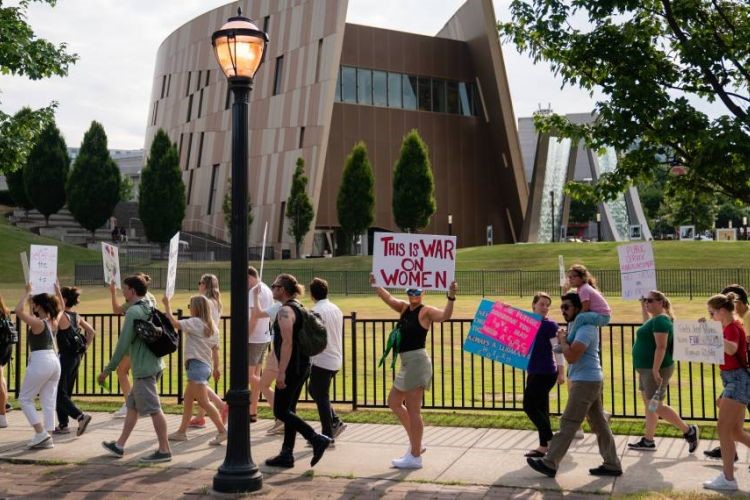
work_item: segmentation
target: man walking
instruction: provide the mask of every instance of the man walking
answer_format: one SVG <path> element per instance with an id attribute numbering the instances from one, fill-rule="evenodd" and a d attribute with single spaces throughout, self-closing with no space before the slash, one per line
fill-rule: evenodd
<path id="1" fill-rule="evenodd" d="M 327 345 L 323 352 L 311 358 L 311 369 L 309 391 L 317 405 L 319 415 L 322 427 L 322 434 L 335 439 L 345 430 L 346 426 L 338 417 L 331 406 L 329 393 L 331 381 L 342 367 L 343 357 L 342 349 L 343 337 L 343 315 L 340 309 L 328 299 L 328 284 L 324 279 L 314 278 L 309 286 L 309 291 L 315 302 L 312 311 L 319 314 L 327 330 Z"/>
<path id="2" fill-rule="evenodd" d="M 261 388 L 261 371 L 265 355 L 268 351 L 271 340 L 270 321 L 269 317 L 253 314 L 252 310 L 255 306 L 254 289 L 258 288 L 257 297 L 261 312 L 272 306 L 274 302 L 273 295 L 269 287 L 260 281 L 258 271 L 251 265 L 248 269 L 248 290 L 250 291 L 248 304 L 249 310 L 248 365 L 251 393 L 251 399 L 249 411 L 250 415 L 250 423 L 257 422 L 257 409 Z"/>
<path id="3" fill-rule="evenodd" d="M 126 301 L 133 305 L 127 309 L 124 323 L 113 354 L 110 361 L 97 378 L 101 384 L 118 366 L 124 355 L 130 354 L 134 383 L 126 401 L 127 412 L 120 437 L 117 441 L 102 442 L 103 447 L 118 458 L 123 456 L 125 445 L 140 416 L 150 415 L 158 440 L 158 450 L 150 455 L 140 459 L 141 463 L 147 464 L 171 461 L 171 453 L 167 436 L 167 422 L 160 406 L 158 383 L 162 375 L 163 368 L 162 359 L 154 355 L 146 344 L 135 333 L 134 320 L 147 320 L 152 310 L 150 303 L 144 299 L 147 292 L 147 282 L 140 276 L 130 276 L 122 281 L 122 291 Z"/>
<path id="4" fill-rule="evenodd" d="M 575 320 L 583 308 L 579 297 L 576 293 L 568 293 L 562 297 L 561 311 L 570 328 L 569 333 L 562 329 L 557 333 L 563 355 L 569 364 L 568 377 L 571 383 L 569 398 L 560 422 L 560 430 L 551 440 L 546 456 L 539 458 L 528 458 L 527 463 L 535 470 L 550 477 L 554 477 L 561 462 L 584 419 L 587 418 L 592 429 L 596 435 L 600 454 L 604 460 L 603 464 L 593 469 L 589 469 L 589 473 L 596 476 L 621 476 L 622 470 L 613 436 L 605 418 L 602 401 L 602 372 L 598 353 L 599 343 L 598 328 L 594 325 L 580 323 Z"/>

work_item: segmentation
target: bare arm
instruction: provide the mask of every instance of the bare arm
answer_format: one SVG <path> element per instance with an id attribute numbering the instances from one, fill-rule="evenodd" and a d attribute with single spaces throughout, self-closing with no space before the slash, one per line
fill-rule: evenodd
<path id="1" fill-rule="evenodd" d="M 456 282 L 455 281 L 450 284 L 450 289 L 447 295 L 448 299 L 445 308 L 441 310 L 434 307 L 428 307 L 426 314 L 431 322 L 441 322 L 451 319 L 457 288 Z"/>
<path id="2" fill-rule="evenodd" d="M 392 309 L 400 314 L 403 312 L 405 307 L 408 307 L 408 304 L 404 301 L 394 298 L 388 291 L 381 287 L 376 287 L 376 293 L 381 300 Z M 375 283 L 375 279 L 373 274 L 370 274 L 370 283 L 373 284 Z"/>
<path id="3" fill-rule="evenodd" d="M 738 343 L 729 341 L 725 339 L 724 340 L 724 352 L 727 354 L 732 355 L 736 354 L 736 353 L 738 349 Z"/>
<path id="4" fill-rule="evenodd" d="M 211 352 L 212 357 L 213 369 L 213 376 L 215 381 L 218 381 L 221 373 L 219 367 L 219 345 L 212 347 L 212 354 Z"/>
<path id="5" fill-rule="evenodd" d="M 251 312 L 251 322 L 254 316 L 256 323 L 258 319 L 271 317 L 265 310 L 264 311 L 261 307 L 259 299 L 259 286 L 256 286 L 252 291 L 253 302 L 253 306 Z M 252 332 L 252 327 L 248 330 Z"/>
<path id="6" fill-rule="evenodd" d="M 91 344 L 95 338 L 96 332 L 92 326 L 78 315 L 78 324 L 79 328 L 83 329 L 85 333 L 86 344 L 87 346 Z"/>
<path id="7" fill-rule="evenodd" d="M 581 313 L 582 312 L 589 312 L 590 310 L 590 300 L 584 300 L 586 301 L 581 301 L 582 305 Z"/>
<path id="8" fill-rule="evenodd" d="M 586 350 L 587 346 L 580 342 L 574 341 L 573 344 L 568 344 L 566 341 L 563 345 L 563 355 L 568 363 L 576 363 L 582 356 Z"/>
<path id="9" fill-rule="evenodd" d="M 176 331 L 180 329 L 180 323 L 172 314 L 170 299 L 165 295 L 164 295 L 162 299 L 162 303 L 164 304 L 165 308 L 165 314 L 168 319 Z"/>
<path id="10" fill-rule="evenodd" d="M 665 356 L 668 342 L 668 332 L 654 332 L 654 337 L 656 346 L 652 368 L 652 373 L 656 382 L 661 386 L 662 378 L 659 372 L 660 368 Z"/>
<path id="11" fill-rule="evenodd" d="M 258 284 L 251 290 L 251 294 L 253 297 L 253 306 L 250 312 L 249 319 L 248 336 L 251 336 L 254 331 L 257 324 L 259 318 L 257 314 L 255 314 L 256 307 L 260 310 L 259 303 L 259 295 L 260 285 Z"/>
<path id="12" fill-rule="evenodd" d="M 288 306 L 283 306 L 279 312 L 277 318 L 279 325 L 282 342 L 279 363 L 279 368 L 277 378 L 277 386 L 282 389 L 286 388 L 285 380 L 286 370 L 290 361 L 292 349 L 293 335 L 293 329 L 295 317 L 294 311 Z"/>
<path id="13" fill-rule="evenodd" d="M 117 314 L 121 315 L 125 313 L 124 307 L 118 304 L 116 294 L 116 287 L 114 282 L 110 282 L 109 289 L 111 297 L 111 303 L 113 314 Z"/>
<path id="14" fill-rule="evenodd" d="M 31 285 L 27 284 L 25 288 L 25 293 L 21 298 L 16 306 L 15 311 L 17 317 L 19 318 L 30 327 L 32 334 L 38 335 L 44 331 L 44 322 L 32 314 L 24 311 L 24 306 L 29 300 L 31 296 Z"/>

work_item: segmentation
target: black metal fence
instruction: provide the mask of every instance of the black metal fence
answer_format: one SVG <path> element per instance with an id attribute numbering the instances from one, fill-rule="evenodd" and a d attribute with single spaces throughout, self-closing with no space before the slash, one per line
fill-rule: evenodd
<path id="1" fill-rule="evenodd" d="M 456 410 L 521 410 L 525 372 L 463 351 L 462 346 L 471 325 L 470 319 L 457 319 L 433 325 L 426 346 L 432 360 L 434 376 L 431 389 L 424 395 L 424 407 L 431 409 Z M 381 319 L 360 319 L 354 312 L 344 318 L 343 366 L 334 379 L 331 393 L 333 403 L 352 405 L 351 407 L 385 408 L 395 372 L 388 359 L 382 367 L 378 365 L 387 337 L 395 322 Z M 612 324 L 600 329 L 600 352 L 604 375 L 604 404 L 608 412 L 617 417 L 643 417 L 646 404 L 641 400 L 631 354 L 637 324 Z M 684 418 L 694 420 L 715 420 L 717 415 L 714 402 L 721 391 L 717 366 L 678 362 L 667 395 L 667 402 Z M 78 396 L 115 396 L 120 393 L 117 378 L 113 373 L 110 389 L 106 389 L 96 384 L 96 378 L 111 357 L 122 323 L 122 317 L 109 314 L 82 315 L 97 330 L 97 338 L 83 357 L 74 393 Z M 181 399 L 183 387 L 183 361 L 181 345 L 179 351 L 164 358 L 165 368 L 160 387 L 162 397 Z M 27 357 L 26 335 L 22 335 L 12 363 L 5 368 L 9 392 L 19 394 Z M 223 347 L 220 356 L 221 379 L 213 382 L 214 390 L 221 395 L 228 391 L 229 346 L 230 326 L 229 317 L 223 317 L 220 326 Z M 550 393 L 550 410 L 558 415 L 564 408 L 568 391 L 562 385 Z M 306 390 L 301 400 L 311 401 Z"/>
<path id="2" fill-rule="evenodd" d="M 476 271 L 456 271 L 456 279 L 462 294 L 488 296 L 529 296 L 540 290 L 554 295 L 560 291 L 558 271 L 480 270 Z M 707 267 L 699 269 L 658 269 L 657 274 L 657 288 L 668 295 L 688 297 L 713 295 L 730 283 L 750 283 L 750 268 L 716 269 Z M 301 283 L 307 283 L 317 276 L 327 280 L 331 291 L 337 295 L 361 295 L 373 293 L 369 280 L 369 271 L 340 271 L 309 268 L 289 269 L 266 268 L 264 275 L 269 283 L 280 272 L 292 273 Z M 213 268 L 205 266 L 197 267 L 178 267 L 176 289 L 193 289 L 200 276 L 205 273 L 214 273 L 222 283 L 231 281 L 229 267 Z M 75 266 L 75 285 L 104 285 L 101 262 L 78 262 Z M 597 286 L 604 294 L 621 295 L 620 271 L 616 269 L 592 270 L 597 279 Z M 166 284 L 167 268 L 162 266 L 131 270 L 144 270 L 149 273 L 153 281 L 150 286 L 163 289 Z"/>

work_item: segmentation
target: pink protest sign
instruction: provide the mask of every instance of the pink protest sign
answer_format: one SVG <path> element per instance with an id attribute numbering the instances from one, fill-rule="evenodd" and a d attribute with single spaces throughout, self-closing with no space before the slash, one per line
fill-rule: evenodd
<path id="1" fill-rule="evenodd" d="M 523 356 L 528 354 L 535 339 L 536 334 L 541 324 L 540 320 L 534 318 L 523 312 L 508 305 L 497 302 L 488 315 L 480 332 L 495 339 L 502 344 Z"/>

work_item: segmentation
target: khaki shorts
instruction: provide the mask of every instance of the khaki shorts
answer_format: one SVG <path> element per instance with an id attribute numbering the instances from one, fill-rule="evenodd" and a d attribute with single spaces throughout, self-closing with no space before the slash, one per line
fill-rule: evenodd
<path id="1" fill-rule="evenodd" d="M 639 377 L 639 390 L 649 399 L 653 397 L 659 386 L 653 376 L 652 369 L 643 369 L 639 368 L 637 370 Z M 658 400 L 662 401 L 666 398 L 667 388 L 674 369 L 674 365 L 661 368 L 659 372 L 663 380 L 662 385 L 663 389 Z"/>
<path id="2" fill-rule="evenodd" d="M 269 346 L 270 342 L 264 343 L 248 343 L 248 366 L 262 366 L 264 358 Z"/>
<path id="3" fill-rule="evenodd" d="M 401 361 L 400 369 L 394 380 L 394 386 L 398 391 L 406 392 L 417 388 L 422 387 L 426 390 L 430 389 L 432 378 L 432 368 L 431 361 L 425 349 L 416 350 L 399 353 L 399 357 Z"/>
<path id="4" fill-rule="evenodd" d="M 132 389 L 126 400 L 126 405 L 128 409 L 133 409 L 137 410 L 140 416 L 149 416 L 161 412 L 158 388 L 158 383 L 161 378 L 163 372 L 159 371 L 157 374 L 147 377 L 134 379 Z"/>
<path id="5" fill-rule="evenodd" d="M 268 356 L 266 360 L 265 370 L 273 371 L 278 372 L 278 361 L 274 352 L 272 351 L 271 351 Z"/>

